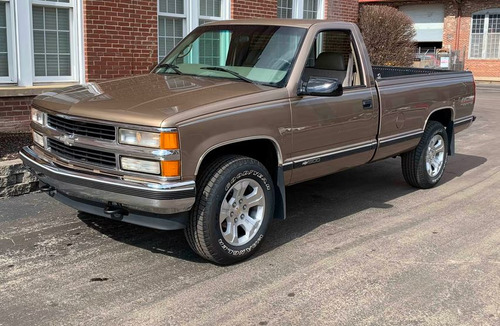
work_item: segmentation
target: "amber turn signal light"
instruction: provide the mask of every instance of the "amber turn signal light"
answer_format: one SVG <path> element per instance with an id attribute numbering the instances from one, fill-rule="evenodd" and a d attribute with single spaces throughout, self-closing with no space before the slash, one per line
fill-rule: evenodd
<path id="1" fill-rule="evenodd" d="M 179 149 L 179 142 L 178 133 L 174 132 L 163 132 L 165 133 L 161 133 L 160 146 L 161 150 L 162 149 L 168 150 Z"/>
<path id="2" fill-rule="evenodd" d="M 167 177 L 176 177 L 180 176 L 180 161 L 162 161 L 162 176 Z"/>

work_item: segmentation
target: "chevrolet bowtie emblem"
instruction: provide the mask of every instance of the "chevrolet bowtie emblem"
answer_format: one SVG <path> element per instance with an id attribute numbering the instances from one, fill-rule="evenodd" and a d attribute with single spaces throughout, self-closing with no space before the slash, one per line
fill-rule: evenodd
<path id="1" fill-rule="evenodd" d="M 62 142 L 66 145 L 69 146 L 73 146 L 75 142 L 75 134 L 66 134 L 61 136 L 60 135 L 59 140 Z"/>

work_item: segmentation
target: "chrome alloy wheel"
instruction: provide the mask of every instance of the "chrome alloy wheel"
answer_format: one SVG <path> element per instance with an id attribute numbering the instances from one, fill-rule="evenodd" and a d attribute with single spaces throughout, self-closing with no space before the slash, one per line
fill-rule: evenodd
<path id="1" fill-rule="evenodd" d="M 427 172 L 430 177 L 435 177 L 439 174 L 444 163 L 445 155 L 445 148 L 444 144 L 445 144 L 444 140 L 442 136 L 438 134 L 433 137 L 429 143 L 427 150 L 426 159 L 426 168 Z"/>
<path id="2" fill-rule="evenodd" d="M 258 232 L 262 224 L 264 218 L 265 208 L 265 197 L 264 192 L 261 186 L 256 180 L 248 179 L 242 179 L 235 183 L 226 193 L 223 200 L 220 211 L 219 222 L 220 229 L 225 240 L 229 244 L 233 246 L 241 246 L 251 241 Z"/>

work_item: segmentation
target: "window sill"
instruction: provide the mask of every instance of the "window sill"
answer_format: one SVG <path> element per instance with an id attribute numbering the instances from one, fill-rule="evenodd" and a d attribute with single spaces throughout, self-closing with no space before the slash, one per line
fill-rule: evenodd
<path id="1" fill-rule="evenodd" d="M 78 85 L 78 83 L 59 83 L 55 84 L 50 84 L 31 86 L 25 87 L 14 85 L 16 86 L 0 85 L 0 97 L 12 97 L 31 96 L 35 96 L 51 90 L 58 89 L 70 86 Z"/>

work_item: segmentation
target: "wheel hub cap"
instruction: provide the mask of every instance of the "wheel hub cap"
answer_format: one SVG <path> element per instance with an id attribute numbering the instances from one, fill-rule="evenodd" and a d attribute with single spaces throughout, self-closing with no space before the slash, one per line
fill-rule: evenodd
<path id="1" fill-rule="evenodd" d="M 427 149 L 426 160 L 426 169 L 429 176 L 433 177 L 437 176 L 440 172 L 444 162 L 445 153 L 444 140 L 441 135 L 435 135 L 430 141 Z"/>
<path id="2" fill-rule="evenodd" d="M 252 179 L 241 179 L 232 186 L 226 193 L 223 199 L 220 211 L 219 220 L 219 224 L 221 232 L 225 240 L 232 246 L 240 246 L 244 245 L 253 239 L 260 229 L 264 217 L 265 207 L 265 197 L 263 189 L 258 182 Z"/>

